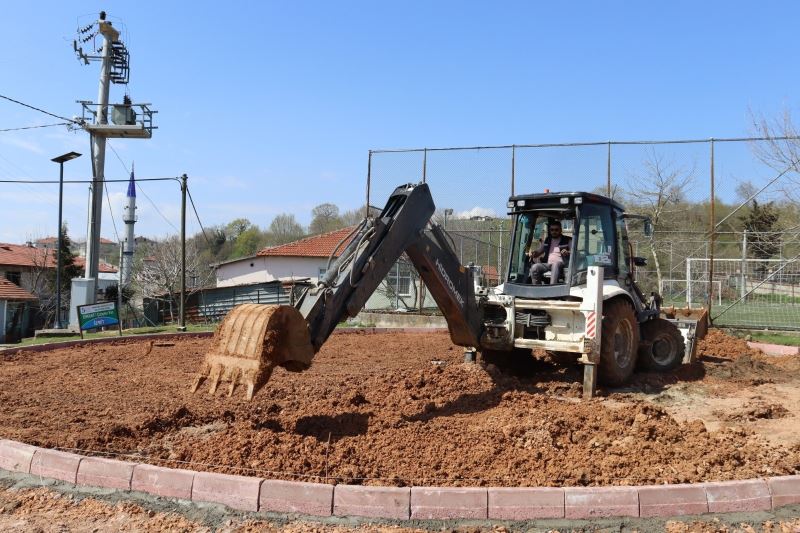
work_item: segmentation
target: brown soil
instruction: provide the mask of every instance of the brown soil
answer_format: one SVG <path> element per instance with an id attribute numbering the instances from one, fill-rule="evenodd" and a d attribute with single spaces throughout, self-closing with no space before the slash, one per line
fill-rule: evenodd
<path id="1" fill-rule="evenodd" d="M 445 334 L 333 335 L 306 373 L 290 373 L 280 369 L 250 403 L 243 400 L 241 390 L 234 398 L 187 392 L 210 339 L 185 339 L 169 347 L 126 341 L 111 345 L 90 345 L 40 353 L 6 355 L 0 365 L 0 436 L 38 445 L 83 450 L 93 453 L 131 454 L 136 461 L 288 479 L 371 484 L 512 485 L 582 485 L 631 484 L 735 479 L 800 472 L 800 429 L 791 402 L 772 397 L 764 386 L 798 390 L 797 373 L 787 372 L 798 361 L 770 359 L 715 331 L 701 347 L 702 362 L 666 375 L 639 375 L 632 386 L 591 401 L 580 401 L 580 367 L 559 367 L 534 359 L 514 374 L 464 364 L 461 349 L 452 345 Z M 784 418 L 743 417 L 730 424 L 712 414 L 725 406 L 708 400 L 715 397 L 741 404 L 747 386 L 768 405 L 785 406 Z M 761 423 L 782 423 L 782 441 L 769 440 Z"/>

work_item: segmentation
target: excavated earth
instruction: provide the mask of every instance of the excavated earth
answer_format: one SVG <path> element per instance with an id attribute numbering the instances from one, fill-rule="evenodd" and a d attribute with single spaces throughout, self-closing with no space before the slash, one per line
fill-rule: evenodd
<path id="1" fill-rule="evenodd" d="M 269 383 L 248 403 L 240 390 L 233 398 L 189 393 L 189 387 L 211 340 L 203 337 L 150 343 L 128 339 L 114 344 L 88 345 L 38 353 L 13 352 L 0 355 L 0 436 L 38 445 L 170 466 L 275 478 L 353 484 L 487 486 L 629 485 L 724 480 L 800 473 L 800 363 L 797 358 L 774 358 L 749 349 L 743 342 L 713 330 L 700 347 L 701 361 L 667 375 L 639 374 L 626 389 L 601 390 L 599 399 L 580 400 L 581 367 L 557 366 L 540 357 L 511 371 L 463 363 L 463 353 L 442 333 L 415 334 L 397 333 L 333 335 L 307 372 L 292 374 L 278 368 Z"/>

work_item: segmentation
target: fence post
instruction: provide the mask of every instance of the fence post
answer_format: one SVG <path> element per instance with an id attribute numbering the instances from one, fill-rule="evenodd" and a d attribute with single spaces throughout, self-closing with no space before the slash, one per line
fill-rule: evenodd
<path id="1" fill-rule="evenodd" d="M 611 166 L 611 141 L 608 141 L 607 162 L 607 196 L 610 197 L 612 196 L 612 189 Z"/>
<path id="2" fill-rule="evenodd" d="M 743 300 L 746 296 L 746 268 L 747 246 L 747 228 L 743 231 L 741 261 L 740 292 L 740 296 Z"/>
<path id="3" fill-rule="evenodd" d="M 716 236 L 715 215 L 715 178 L 714 139 L 710 138 L 710 192 L 711 196 L 710 203 L 710 219 L 709 224 L 710 230 L 708 276 L 709 286 L 708 286 L 706 306 L 708 310 L 709 320 L 713 325 L 712 311 L 714 287 L 713 289 L 714 267 L 715 241 Z"/>
<path id="4" fill-rule="evenodd" d="M 512 145 L 512 149 L 511 172 L 511 196 L 515 196 L 515 145 Z"/>
<path id="5" fill-rule="evenodd" d="M 687 257 L 686 262 L 686 291 L 687 307 L 691 307 L 692 300 L 691 269 L 691 263 L 692 259 Z"/>
<path id="6" fill-rule="evenodd" d="M 372 150 L 369 150 L 368 155 L 368 164 L 366 186 L 366 197 L 365 214 L 365 218 L 369 216 L 370 195 L 371 181 L 371 174 Z"/>
<path id="7" fill-rule="evenodd" d="M 427 163 L 427 148 L 424 148 L 423 157 L 423 162 L 422 183 L 426 183 Z"/>
<path id="8" fill-rule="evenodd" d="M 498 254 L 498 265 L 497 269 L 498 273 L 498 284 L 501 283 L 504 278 L 503 275 L 503 256 L 502 252 L 503 248 L 503 233 L 504 231 L 502 221 L 501 226 L 499 237 Z"/>

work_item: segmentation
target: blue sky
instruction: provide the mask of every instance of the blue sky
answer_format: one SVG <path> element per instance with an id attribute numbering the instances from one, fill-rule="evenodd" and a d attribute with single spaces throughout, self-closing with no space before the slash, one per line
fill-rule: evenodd
<path id="1" fill-rule="evenodd" d="M 0 35 L 0 93 L 66 116 L 80 114 L 76 99 L 96 100 L 98 65 L 81 66 L 70 46 L 78 24 L 90 23 L 103 8 L 118 27 L 124 21 L 132 62 L 130 92 L 134 101 L 152 102 L 159 111 L 154 139 L 111 142 L 127 165 L 135 160 L 138 178 L 186 174 L 204 225 L 221 223 L 243 216 L 264 227 L 279 212 L 292 212 L 307 224 L 312 206 L 328 200 L 347 210 L 362 203 L 369 148 L 513 144 L 617 139 L 698 138 L 747 135 L 749 110 L 774 116 L 786 107 L 797 109 L 800 72 L 797 68 L 796 22 L 800 17 L 798 2 L 408 2 L 128 2 L 6 2 Z M 428 174 L 438 205 L 458 210 L 502 206 L 508 193 L 508 154 L 432 154 Z M 66 165 L 66 178 L 89 178 L 88 135 L 56 128 L 0 133 L 0 179 L 57 177 L 57 167 L 48 159 L 72 149 L 85 156 Z M 605 149 L 562 151 L 555 157 L 520 156 L 520 193 L 544 189 L 591 189 L 604 181 Z M 15 242 L 55 233 L 57 188 L 0 184 L 0 242 Z M 165 236 L 179 224 L 179 196 L 175 184 L 141 184 L 168 222 L 141 195 L 137 235 Z M 392 185 L 420 179 L 421 159 L 416 156 L 375 156 L 373 204 L 381 204 Z M 85 237 L 87 192 L 85 186 L 67 186 L 64 212 L 74 237 Z M 0 129 L 50 123 L 52 118 L 0 100 Z M 720 172 L 732 179 L 751 179 L 746 146 L 720 163 Z M 706 147 L 670 154 L 679 164 L 705 170 Z M 113 183 L 108 189 L 119 232 L 123 185 Z M 644 154 L 622 151 L 615 173 L 640 162 Z M 124 168 L 109 151 L 106 177 L 126 178 Z M 107 209 L 102 235 L 116 238 Z M 111 101 L 121 101 L 123 87 L 113 86 Z"/>

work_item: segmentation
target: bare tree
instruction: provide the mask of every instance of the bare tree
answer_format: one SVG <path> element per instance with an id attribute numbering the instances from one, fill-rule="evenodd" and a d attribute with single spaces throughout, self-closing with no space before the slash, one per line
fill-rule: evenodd
<path id="1" fill-rule="evenodd" d="M 317 206 L 312 209 L 312 220 L 309 227 L 309 233 L 313 235 L 329 232 L 344 227 L 339 212 L 339 208 L 334 204 L 328 203 L 324 203 Z"/>
<path id="2" fill-rule="evenodd" d="M 30 269 L 27 276 L 23 276 L 22 286 L 38 298 L 39 311 L 44 318 L 45 324 L 49 324 L 53 321 L 56 311 L 56 287 L 51 275 L 54 271 L 54 266 L 56 251 L 48 248 L 29 247 L 31 261 L 33 265 Z"/>
<path id="3" fill-rule="evenodd" d="M 626 195 L 631 203 L 651 218 L 653 232 L 647 239 L 650 250 L 653 258 L 659 288 L 663 280 L 661 264 L 658 256 L 656 231 L 676 222 L 682 209 L 681 205 L 685 202 L 686 194 L 694 177 L 694 168 L 690 169 L 676 166 L 673 162 L 667 160 L 653 150 L 643 163 L 644 169 L 641 174 L 631 176 L 628 181 Z"/>
<path id="4" fill-rule="evenodd" d="M 800 141 L 798 131 L 793 122 L 791 112 L 787 107 L 778 118 L 770 119 L 761 115 L 756 115 L 751 112 L 752 130 L 755 136 L 768 138 L 768 141 L 757 141 L 752 145 L 754 153 L 765 163 L 777 170 L 783 170 L 790 165 L 795 167 L 795 172 L 800 172 Z"/>
<path id="5" fill-rule="evenodd" d="M 149 243 L 147 248 L 143 250 L 134 269 L 134 282 L 142 296 L 164 301 L 168 304 L 171 320 L 175 321 L 175 307 L 177 306 L 181 280 L 181 243 L 179 237 L 174 236 L 161 241 L 156 241 Z M 186 249 L 187 296 L 210 284 L 213 280 L 213 274 L 202 261 L 195 242 L 187 239 Z"/>
<path id="6" fill-rule="evenodd" d="M 303 228 L 297 221 L 294 214 L 281 213 L 275 216 L 268 229 L 268 244 L 273 245 L 279 245 L 297 240 L 305 235 Z"/>
<path id="7" fill-rule="evenodd" d="M 346 211 L 340 215 L 341 224 L 346 227 L 358 225 L 361 222 L 365 215 L 365 206 L 362 206 L 355 209 Z M 370 216 L 376 216 L 380 214 L 380 209 L 370 205 L 369 212 Z"/>
<path id="8" fill-rule="evenodd" d="M 794 124 L 790 109 L 786 108 L 779 117 L 772 119 L 751 112 L 751 130 L 754 136 L 764 137 L 769 140 L 751 142 L 751 148 L 756 157 L 764 163 L 777 171 L 783 172 L 790 168 L 791 171 L 787 177 L 786 185 L 779 188 L 790 198 L 797 200 L 797 185 L 800 185 L 800 135 Z"/>

